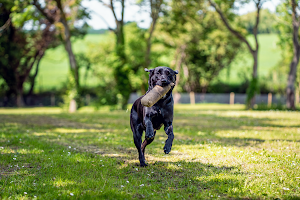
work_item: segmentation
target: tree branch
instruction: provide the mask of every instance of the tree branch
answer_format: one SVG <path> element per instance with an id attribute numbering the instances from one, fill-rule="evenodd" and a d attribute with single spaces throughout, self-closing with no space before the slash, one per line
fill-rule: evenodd
<path id="1" fill-rule="evenodd" d="M 11 23 L 11 18 L 9 18 L 5 23 L 4 25 L 0 27 L 0 32 L 5 30 Z"/>
<path id="2" fill-rule="evenodd" d="M 209 4 L 210 3 L 212 7 L 214 7 L 218 13 L 220 15 L 221 19 L 230 32 L 234 34 L 237 37 L 243 42 L 247 45 L 248 48 L 252 53 L 256 50 L 253 50 L 253 49 L 249 43 L 243 35 L 237 31 L 232 28 L 229 23 L 225 17 L 223 13 L 212 0 L 209 0 Z"/>
<path id="3" fill-rule="evenodd" d="M 124 14 L 125 4 L 125 0 L 122 0 L 122 15 L 121 20 L 123 24 L 124 21 Z"/>
<path id="4" fill-rule="evenodd" d="M 116 22 L 117 27 L 118 25 L 118 21 L 117 17 L 115 13 L 113 2 L 113 0 L 110 0 L 110 9 L 111 9 Z"/>
<path id="5" fill-rule="evenodd" d="M 299 23 L 296 10 L 297 5 L 295 1 L 296 0 L 292 0 L 292 12 L 293 28 L 293 37 L 294 49 L 295 47 L 298 51 L 300 47 L 299 46 L 298 33 L 299 27 Z"/>
<path id="6" fill-rule="evenodd" d="M 33 3 L 34 6 L 39 10 L 41 14 L 45 16 L 48 21 L 52 24 L 54 24 L 55 21 L 56 20 L 51 17 L 46 13 L 44 8 L 42 8 L 41 4 L 37 1 L 39 0 L 34 0 Z"/>
<path id="7" fill-rule="evenodd" d="M 258 27 L 260 19 L 261 2 L 261 1 L 262 0 L 258 0 L 256 3 L 257 12 L 256 13 L 256 22 L 254 27 L 253 32 L 255 38 L 256 46 L 256 50 L 254 51 L 257 51 L 259 47 L 257 35 L 258 33 Z"/>

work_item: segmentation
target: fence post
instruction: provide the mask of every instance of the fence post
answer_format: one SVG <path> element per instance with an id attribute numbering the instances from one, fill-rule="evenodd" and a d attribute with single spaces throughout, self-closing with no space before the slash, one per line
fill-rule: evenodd
<path id="1" fill-rule="evenodd" d="M 234 99 L 235 95 L 234 92 L 231 92 L 230 95 L 230 105 L 234 105 Z"/>
<path id="2" fill-rule="evenodd" d="M 55 106 L 55 95 L 53 94 L 51 94 L 51 106 Z"/>
<path id="3" fill-rule="evenodd" d="M 268 107 L 271 107 L 272 103 L 272 93 L 268 93 Z"/>
<path id="4" fill-rule="evenodd" d="M 74 113 L 75 112 L 77 108 L 76 101 L 73 99 L 72 99 L 69 106 L 69 113 Z"/>
<path id="5" fill-rule="evenodd" d="M 190 92 L 190 104 L 194 105 L 195 103 L 195 93 L 194 92 Z"/>
<path id="6" fill-rule="evenodd" d="M 86 94 L 86 104 L 89 105 L 90 103 L 90 94 Z"/>

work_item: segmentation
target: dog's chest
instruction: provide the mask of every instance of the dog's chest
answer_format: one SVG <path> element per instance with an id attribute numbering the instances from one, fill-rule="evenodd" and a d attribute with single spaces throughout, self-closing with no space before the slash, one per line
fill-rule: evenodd
<path id="1" fill-rule="evenodd" d="M 159 114 L 155 116 L 152 118 L 152 120 L 153 127 L 155 130 L 159 130 L 163 124 L 164 119 L 163 118 L 161 114 Z"/>

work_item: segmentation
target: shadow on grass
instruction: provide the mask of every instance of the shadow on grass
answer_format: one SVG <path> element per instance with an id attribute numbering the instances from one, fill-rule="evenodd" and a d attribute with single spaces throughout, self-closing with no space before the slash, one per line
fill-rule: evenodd
<path id="1" fill-rule="evenodd" d="M 72 196 L 85 199 L 101 198 L 108 199 L 129 199 L 134 198 L 159 199 L 163 198 L 180 199 L 199 198 L 205 199 L 213 197 L 240 199 L 238 198 L 249 199 L 273 198 L 277 196 L 271 193 L 259 194 L 252 191 L 246 184 L 248 174 L 244 172 L 237 166 L 226 166 L 214 165 L 198 161 L 185 161 L 183 156 L 180 161 L 173 161 L 165 162 L 163 157 L 159 161 L 151 160 L 150 166 L 146 168 L 137 167 L 137 153 L 133 143 L 129 123 L 128 113 L 116 113 L 81 114 L 43 115 L 0 115 L 0 146 L 5 147 L 1 152 L 1 162 L 0 166 L 1 198 L 12 196 L 18 199 L 26 195 L 30 198 L 37 196 L 45 198 L 52 198 L 67 199 Z M 241 138 L 230 135 L 228 137 L 217 135 L 221 131 L 238 131 L 251 130 L 255 127 L 276 127 L 277 119 L 258 120 L 251 117 L 226 117 L 213 114 L 204 115 L 187 117 L 179 115 L 175 122 L 175 138 L 174 145 L 190 145 L 205 144 L 211 141 L 217 141 L 216 145 L 225 146 L 254 146 L 263 142 L 276 140 L 287 141 L 281 134 L 278 138 L 263 139 L 254 136 Z M 150 156 L 155 156 L 157 151 L 161 151 L 163 139 L 157 137 L 158 143 L 152 145 Z M 299 125 L 292 125 L 287 128 L 295 128 Z"/>
<path id="2" fill-rule="evenodd" d="M 150 199 L 170 198 L 172 199 L 222 197 L 240 198 L 246 196 L 252 199 L 257 198 L 255 194 L 249 194 L 241 189 L 246 178 L 237 167 L 220 166 L 216 166 L 199 162 L 187 162 L 183 161 L 177 162 L 155 162 L 146 168 L 138 168 L 135 163 L 131 163 L 124 165 L 120 160 L 108 156 L 104 157 L 90 153 L 85 153 L 73 151 L 68 155 L 68 148 L 52 143 L 48 143 L 25 137 L 23 145 L 16 139 L 12 139 L 9 145 L 4 148 L 14 150 L 14 152 L 0 153 L 3 159 L 0 170 L 1 193 L 0 197 L 4 199 L 9 197 L 16 198 L 27 197 L 32 199 L 35 195 L 39 198 L 52 198 L 67 199 L 71 197 L 86 199 L 100 198 L 109 199 L 138 199 L 143 198 Z M 33 151 L 37 151 L 37 153 L 29 153 Z M 30 142 L 30 146 L 25 144 Z"/>

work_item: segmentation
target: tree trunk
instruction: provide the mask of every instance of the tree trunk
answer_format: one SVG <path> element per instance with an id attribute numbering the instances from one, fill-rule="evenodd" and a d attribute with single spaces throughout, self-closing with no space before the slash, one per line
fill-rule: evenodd
<path id="1" fill-rule="evenodd" d="M 75 57 L 72 49 L 71 36 L 70 30 L 66 18 L 61 2 L 61 0 L 56 0 L 57 4 L 58 7 L 61 13 L 61 21 L 64 26 L 65 34 L 65 39 L 64 37 L 65 43 L 65 48 L 68 54 L 71 70 L 75 80 L 77 91 L 79 88 L 79 82 L 78 69 Z"/>
<path id="2" fill-rule="evenodd" d="M 115 49 L 118 59 L 119 59 L 114 67 L 114 77 L 117 84 L 116 87 L 118 94 L 117 99 L 118 97 L 118 105 L 119 105 L 121 109 L 126 110 L 127 108 L 128 99 L 129 99 L 131 91 L 131 86 L 129 78 L 129 69 L 126 68 L 126 62 L 127 62 L 125 50 L 124 24 L 124 22 L 125 0 L 121 0 L 121 18 L 119 21 L 116 15 L 114 5 L 114 1 L 110 0 L 110 4 L 108 7 L 110 8 L 115 19 L 116 24 L 116 28 L 114 31 L 116 38 L 116 45 Z"/>
<path id="3" fill-rule="evenodd" d="M 71 38 L 67 39 L 66 38 L 65 44 L 65 48 L 68 53 L 69 60 L 72 73 L 74 77 L 77 91 L 78 91 L 80 87 L 79 80 L 79 74 L 78 69 L 75 58 L 72 48 L 72 45 L 70 39 Z"/>
<path id="4" fill-rule="evenodd" d="M 211 6 L 213 6 L 216 10 L 219 15 L 220 15 L 221 19 L 230 32 L 232 33 L 243 42 L 246 44 L 253 57 L 254 62 L 253 67 L 252 79 L 249 86 L 247 90 L 247 102 L 246 102 L 248 109 L 249 107 L 253 108 L 255 100 L 255 93 L 257 92 L 258 88 L 258 78 L 257 74 L 258 58 L 258 51 L 259 47 L 257 35 L 258 33 L 258 27 L 260 19 L 260 12 L 263 2 L 264 1 L 258 0 L 255 2 L 257 10 L 256 11 L 256 21 L 253 30 L 253 34 L 255 38 L 255 43 L 256 47 L 257 48 L 253 49 L 250 44 L 244 36 L 237 30 L 232 27 L 231 26 L 228 21 L 224 14 L 217 6 L 212 0 L 209 0 Z"/>
<path id="5" fill-rule="evenodd" d="M 64 26 L 65 34 L 64 42 L 65 48 L 68 54 L 70 66 L 70 70 L 74 78 L 75 83 L 75 87 L 76 93 L 75 99 L 71 99 L 73 100 L 77 99 L 77 105 L 80 105 L 79 98 L 77 98 L 80 92 L 79 73 L 78 68 L 74 54 L 72 49 L 71 36 L 71 35 L 68 23 L 65 15 L 64 10 L 62 6 L 61 0 L 56 0 L 57 6 L 59 8 L 61 16 L 61 21 Z"/>
<path id="6" fill-rule="evenodd" d="M 34 74 L 31 78 L 30 83 L 31 84 L 30 87 L 28 94 L 25 96 L 29 96 L 32 95 L 36 81 L 35 83 L 35 80 L 38 74 L 39 69 L 39 65 L 41 60 L 44 55 L 44 51 L 40 56 L 38 60 L 36 65 L 36 69 Z"/>
<path id="7" fill-rule="evenodd" d="M 292 3 L 292 13 L 293 33 L 293 53 L 294 53 L 292 61 L 290 65 L 290 69 L 288 77 L 287 86 L 286 93 L 287 91 L 287 98 L 286 105 L 288 109 L 292 109 L 295 110 L 295 83 L 297 70 L 297 66 L 299 62 L 300 51 L 300 47 L 298 38 L 299 24 L 300 23 L 299 18 L 297 15 L 297 3 L 293 0 L 292 0 L 291 5 Z"/>
<path id="8" fill-rule="evenodd" d="M 23 95 L 23 87 L 19 87 L 18 89 L 17 87 L 16 96 L 16 103 L 17 107 L 22 107 L 26 104 L 24 104 Z"/>
<path id="9" fill-rule="evenodd" d="M 253 68 L 252 79 L 249 86 L 247 94 L 248 95 L 247 97 L 248 101 L 247 103 L 249 108 L 253 108 L 255 103 L 255 95 L 258 89 L 258 75 L 257 71 L 258 65 L 258 47 L 257 50 L 252 52 L 253 59 L 254 63 L 253 64 Z"/>
<path id="10" fill-rule="evenodd" d="M 128 99 L 129 99 L 131 91 L 131 85 L 129 79 L 129 71 L 125 68 L 126 60 L 125 47 L 124 32 L 123 27 L 124 25 L 122 21 L 118 21 L 117 23 L 116 38 L 116 52 L 120 62 L 116 68 L 114 69 L 114 73 L 115 79 L 117 83 L 117 87 L 118 91 L 121 96 L 118 100 L 118 103 L 121 109 L 126 110 L 127 108 Z"/>
<path id="11" fill-rule="evenodd" d="M 295 81 L 296 77 L 297 67 L 299 60 L 299 46 L 294 52 L 294 54 L 293 59 L 290 65 L 290 71 L 288 77 L 286 93 L 287 91 L 287 98 L 286 105 L 288 109 L 295 109 Z"/>

